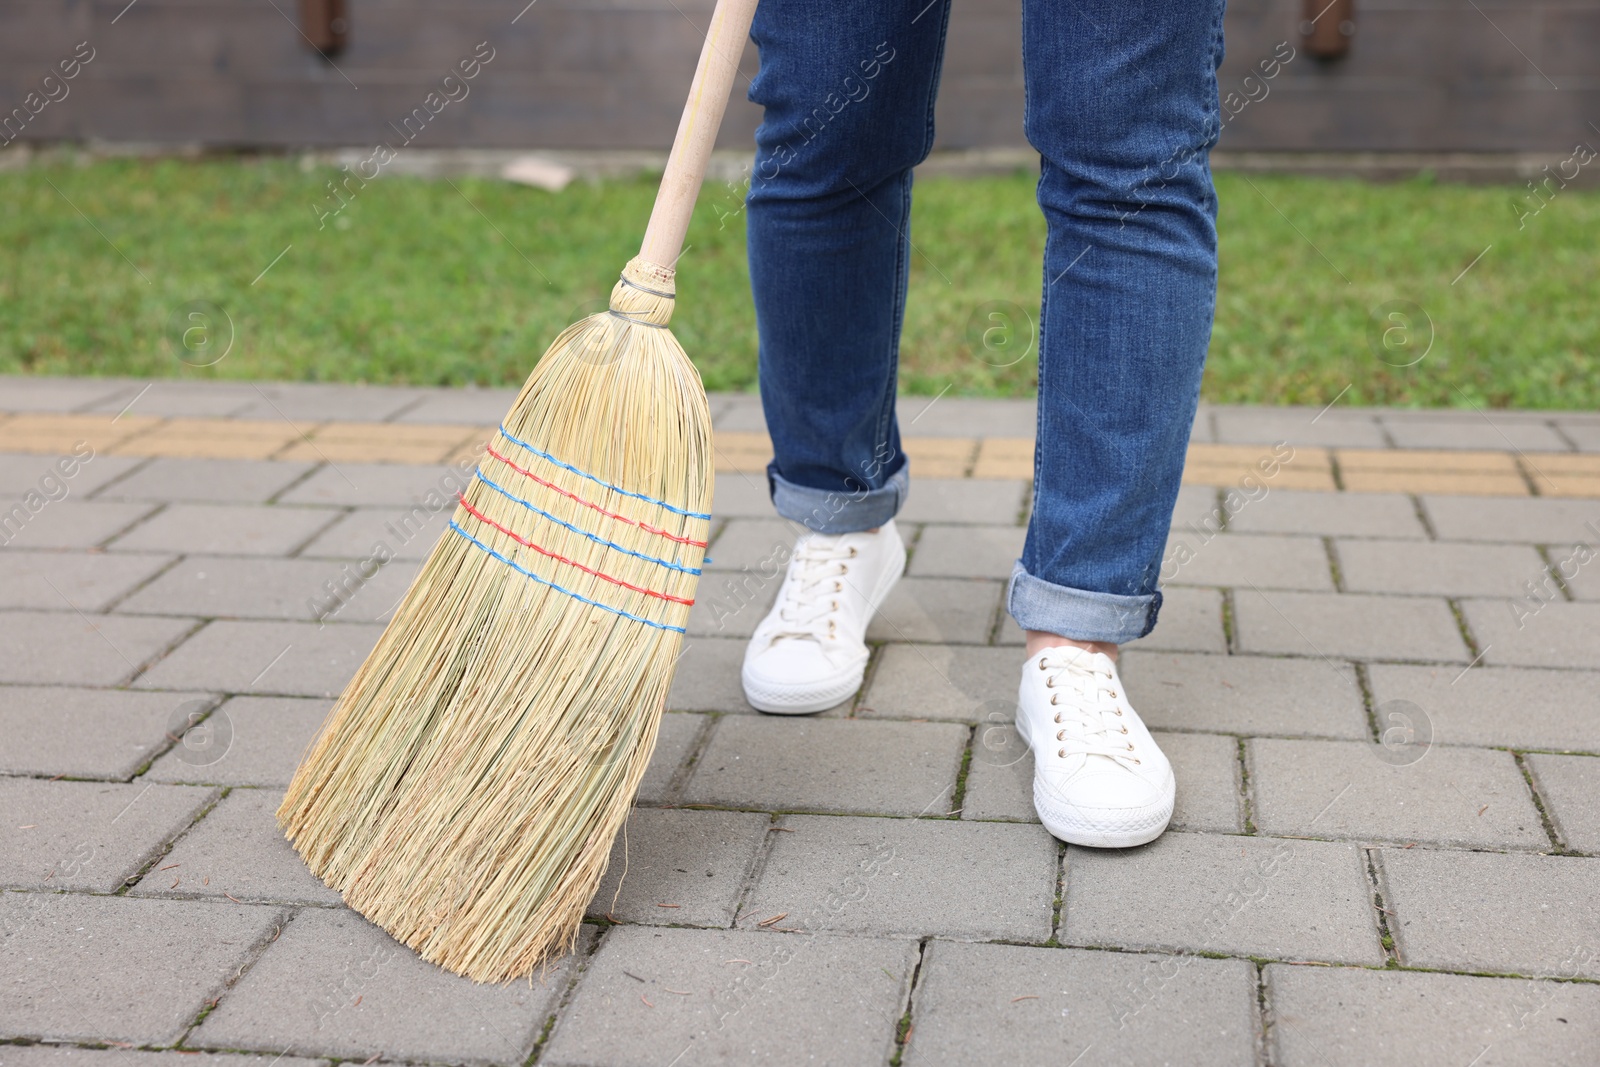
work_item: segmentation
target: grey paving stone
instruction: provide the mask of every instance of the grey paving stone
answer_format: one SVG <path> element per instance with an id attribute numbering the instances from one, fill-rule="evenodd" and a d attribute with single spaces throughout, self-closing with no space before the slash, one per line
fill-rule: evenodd
<path id="1" fill-rule="evenodd" d="M 1176 829 L 1227 832 L 1242 832 L 1244 828 L 1243 807 L 1236 744 L 1233 738 L 1198 734 L 1155 732 L 1155 739 L 1172 764 L 1177 782 L 1177 796 L 1171 826 Z"/>
<path id="2" fill-rule="evenodd" d="M 1595 535 L 1585 527 L 1588 522 L 1600 523 L 1600 504 L 1593 500 L 1530 497 L 1502 498 L 1480 496 L 1428 495 L 1420 498 L 1438 537 L 1454 540 L 1542 543 L 1567 545 L 1579 540 L 1593 541 Z"/>
<path id="3" fill-rule="evenodd" d="M 708 583 L 711 571 L 746 571 L 758 580 L 781 582 L 796 540 L 803 529 L 798 525 L 776 517 L 763 518 L 730 518 L 705 553 L 714 560 L 706 566 Z"/>
<path id="4" fill-rule="evenodd" d="M 904 523 L 987 524 L 1014 522 L 1020 515 L 1028 486 L 1027 482 L 983 479 L 951 479 L 913 478 L 906 501 L 897 519 Z"/>
<path id="5" fill-rule="evenodd" d="M 1199 734 L 1154 732 L 1155 739 L 1172 764 L 1177 782 L 1177 794 L 1171 825 L 1174 829 L 1243 832 L 1244 826 L 1237 757 L 1237 743 L 1233 738 Z M 1013 729 L 998 721 L 988 726 L 980 725 L 969 770 L 961 818 L 972 820 L 994 819 L 1037 822 L 1033 799 L 1033 758 Z"/>
<path id="6" fill-rule="evenodd" d="M 298 555 L 305 558 L 365 559 L 379 557 L 378 547 L 382 546 L 394 558 L 402 560 L 422 560 L 427 558 L 445 531 L 454 512 L 453 507 L 443 506 L 435 511 L 421 504 L 413 504 L 409 509 L 398 506 L 358 509 L 339 518 L 300 551 Z"/>
<path id="7" fill-rule="evenodd" d="M 132 395 L 139 388 L 126 379 L 102 378 L 36 377 L 31 375 L 0 375 L 0 410 L 15 412 L 75 412 L 112 397 Z"/>
<path id="8" fill-rule="evenodd" d="M 522 1063 L 565 987 L 569 964 L 564 962 L 545 978 L 498 985 L 477 984 L 432 965 L 350 910 L 301 910 L 185 1044 L 202 1048 L 254 1049 L 275 1054 L 288 1047 L 304 1053 L 365 1060 L 379 1053 L 393 1060 Z"/>
<path id="9" fill-rule="evenodd" d="M 1162 573 L 1162 584 L 1218 586 L 1239 586 L 1251 583 L 1265 589 L 1330 590 L 1334 589 L 1326 550 L 1320 538 L 1299 536 L 1213 534 L 1208 541 L 1190 531 L 1175 529 L 1167 542 Z"/>
<path id="10" fill-rule="evenodd" d="M 1426 968 L 1514 974 L 1526 976 L 1600 976 L 1600 859 L 1506 853 L 1442 851 L 1418 849 L 1381 849 L 1378 864 L 1386 906 L 1396 913 L 1388 920 L 1402 964 Z"/>
<path id="11" fill-rule="evenodd" d="M 217 795 L 215 790 L 194 787 L 78 781 L 49 781 L 31 778 L 0 778 L 0 809 L 6 812 L 4 824 L 0 824 L 0 885 L 113 892 L 188 824 Z"/>
<path id="12" fill-rule="evenodd" d="M 691 638 L 703 636 L 748 639 L 770 608 L 781 585 L 782 569 L 771 579 L 752 572 L 722 573 L 708 571 L 701 580 L 686 628 Z"/>
<path id="13" fill-rule="evenodd" d="M 320 508 L 215 504 L 174 504 L 113 542 L 116 552 L 136 550 L 224 555 L 282 556 L 305 542 L 337 517 L 336 513 Z"/>
<path id="14" fill-rule="evenodd" d="M 337 906 L 342 898 L 313 875 L 277 826 L 275 812 L 283 797 L 282 790 L 233 789 L 200 822 L 187 832 L 129 893 L 133 896 L 233 899 L 245 903 L 273 902 Z"/>
<path id="15" fill-rule="evenodd" d="M 4 1067 L 265 1067 L 256 1056 L 224 1053 L 200 1053 L 185 1051 L 154 1052 L 114 1048 L 100 1049 L 61 1045 L 34 1045 L 30 1046 L 9 1046 L 0 1050 L 0 1064 Z M 323 1061 L 286 1056 L 275 1061 L 275 1067 L 318 1067 Z"/>
<path id="16" fill-rule="evenodd" d="M 1598 663 L 1596 650 L 1600 648 L 1600 602 L 1561 602 L 1547 603 L 1529 616 L 1512 610 L 1513 601 L 1469 600 L 1462 603 L 1463 612 L 1487 664 L 1576 668 L 1594 668 Z"/>
<path id="17" fill-rule="evenodd" d="M 93 616 L 65 612 L 0 611 L 0 682 L 49 684 L 114 685 L 130 677 L 147 661 L 176 642 L 196 625 L 196 619 Z M 167 688 L 195 688 L 180 683 Z"/>
<path id="18" fill-rule="evenodd" d="M 224 620 L 211 623 L 139 678 L 135 684 L 139 688 L 195 688 L 236 693 L 276 694 L 336 698 L 374 646 L 383 629 L 380 625 L 281 623 Z"/>
<path id="19" fill-rule="evenodd" d="M 224 994 L 228 980 L 272 937 L 284 914 L 281 908 L 194 901 L 170 901 L 73 894 L 0 892 L 0 922 L 8 981 L 0 985 L 0 1025 L 7 1037 L 62 1041 L 119 1042 L 168 1045 L 184 1034 L 207 1002 Z"/>
<path id="20" fill-rule="evenodd" d="M 986 644 L 1004 588 L 1002 582 L 971 579 L 905 577 L 899 581 L 869 626 L 867 638 L 874 641 Z"/>
<path id="21" fill-rule="evenodd" d="M 712 398 L 714 403 L 720 402 L 714 421 L 715 428 L 726 431 L 749 432 L 766 432 L 766 425 L 760 397 L 754 394 L 717 394 Z"/>
<path id="22" fill-rule="evenodd" d="M 1230 516 L 1228 529 L 1236 533 L 1300 533 L 1327 536 L 1362 537 L 1420 538 L 1426 535 L 1410 497 L 1400 494 L 1348 492 L 1334 493 L 1277 489 L 1260 499 L 1241 507 Z"/>
<path id="23" fill-rule="evenodd" d="M 733 923 L 744 881 L 769 826 L 769 816 L 755 813 L 635 808 L 614 845 L 606 873 L 588 909 L 588 915 L 608 917 L 623 923 L 727 927 Z"/>
<path id="24" fill-rule="evenodd" d="M 665 803 L 674 776 L 694 747 L 707 716 L 675 712 L 663 714 L 653 757 L 640 784 L 637 796 L 639 800 L 648 803 Z"/>
<path id="25" fill-rule="evenodd" d="M 1546 574 L 1545 563 L 1532 546 L 1368 539 L 1364 540 L 1342 540 L 1335 543 L 1345 589 L 1354 592 L 1429 594 L 1449 596 L 1513 597 L 1522 595 L 1522 583 L 1542 580 Z"/>
<path id="26" fill-rule="evenodd" d="M 1382 660 L 1469 661 L 1470 657 L 1447 603 L 1443 599 L 1359 594 L 1332 595 L 1273 591 L 1269 594 L 1243 589 L 1235 591 L 1235 622 L 1240 649 L 1249 652 Z"/>
<path id="27" fill-rule="evenodd" d="M 1572 418 L 1557 418 L 1555 422 L 1559 429 L 1576 444 L 1579 451 L 1586 452 L 1600 452 L 1600 421 L 1579 417 Z"/>
<path id="28" fill-rule="evenodd" d="M 99 493 L 97 499 L 216 502 L 223 503 L 262 503 L 304 476 L 315 464 L 248 460 L 171 458 L 161 457 Z"/>
<path id="29" fill-rule="evenodd" d="M 1575 545 L 1554 546 L 1549 550 L 1553 563 L 1553 568 L 1562 579 L 1569 593 L 1577 601 L 1600 601 L 1600 538 L 1596 538 L 1595 543 L 1591 546 L 1580 547 Z M 1539 594 L 1543 597 L 1549 597 L 1549 591 Z"/>
<path id="30" fill-rule="evenodd" d="M 1026 530 L 1019 526 L 954 526 L 930 525 L 923 529 L 907 572 L 916 576 L 990 578 L 1008 580 L 1022 551 Z"/>
<path id="31" fill-rule="evenodd" d="M 104 455 L 83 450 L 81 454 L 54 456 L 35 453 L 0 453 L 0 499 L 11 500 L 24 499 L 29 492 L 36 492 L 46 499 L 56 498 L 52 503 L 62 503 L 85 496 L 144 462 L 143 458 Z"/>
<path id="32" fill-rule="evenodd" d="M 1195 951 L 1381 965 L 1383 959 L 1361 848 L 1345 843 L 1169 832 L 1147 846 L 1119 851 L 1069 848 L 1060 940 L 1069 945 Z"/>
<path id="33" fill-rule="evenodd" d="M 995 710 L 1014 715 L 1023 654 L 1018 648 L 959 645 L 919 645 L 891 644 L 884 647 L 861 706 L 856 713 L 859 718 L 895 718 L 969 722 L 985 722 Z"/>
<path id="34" fill-rule="evenodd" d="M 1036 402 L 1030 398 L 933 397 L 908 395 L 897 398 L 897 414 L 903 435 L 910 437 L 1033 437 L 1037 421 Z"/>
<path id="35" fill-rule="evenodd" d="M 682 1064 L 793 1064 L 798 1054 L 816 1064 L 869 1064 L 886 1062 L 894 1050 L 895 1022 L 902 1012 L 916 962 L 916 943 L 906 941 L 730 931 L 623 927 L 610 931 L 586 970 L 568 1007 L 559 1019 L 540 1062 L 551 1067 L 663 1067 L 678 1055 Z"/>
<path id="36" fill-rule="evenodd" d="M 159 693 L 67 687 L 0 686 L 0 734 L 6 741 L 0 752 L 0 773 L 87 778 L 129 778 L 170 742 L 168 732 L 187 721 L 187 713 L 216 703 L 217 697 L 197 692 Z"/>
<path id="37" fill-rule="evenodd" d="M 1270 1028 L 1273 1062 L 1288 1067 L 1409 1067 L 1425 1064 L 1507 1067 L 1529 1064 L 1575 1067 L 1592 1063 L 1595 1040 L 1600 1039 L 1600 989 L 1592 985 L 1444 974 L 1269 964 L 1264 970 L 1274 1025 Z"/>
<path id="38" fill-rule="evenodd" d="M 1135 645 L 1120 656 L 1119 668 L 1141 717 L 1152 727 L 1243 734 L 1272 734 L 1356 738 L 1367 738 L 1369 730 L 1361 693 L 1354 672 L 1343 666 L 1333 669 L 1325 662 L 1242 655 L 1226 656 L 1146 651 Z"/>
<path id="39" fill-rule="evenodd" d="M 0 553 L 0 608 L 29 608 L 46 611 L 71 610 L 94 612 L 103 610 L 131 590 L 167 566 L 173 559 L 170 555 L 57 552 L 10 549 Z"/>
<path id="40" fill-rule="evenodd" d="M 1551 819 L 1567 847 L 1588 853 L 1600 853 L 1600 759 L 1592 756 L 1570 756 L 1533 753 L 1526 757 Z"/>
<path id="41" fill-rule="evenodd" d="M 95 547 L 149 514 L 160 505 L 153 503 L 128 503 L 72 500 L 68 499 L 47 506 L 22 523 L 7 520 L 8 503 L 0 501 L 0 539 L 7 548 L 31 549 L 85 549 Z"/>
<path id="42" fill-rule="evenodd" d="M 1218 524 L 1220 511 L 1219 491 L 1216 487 L 1199 485 L 1185 485 L 1180 487 L 1173 511 L 1172 526 L 1176 528 L 1191 524 L 1203 528 L 1214 528 Z"/>
<path id="43" fill-rule="evenodd" d="M 755 713 L 745 700 L 740 679 L 740 670 L 747 642 L 744 638 L 690 637 L 685 640 L 667 702 L 668 709 L 727 712 Z M 757 609 L 752 606 L 749 610 L 753 615 Z"/>
<path id="44" fill-rule="evenodd" d="M 381 567 L 372 577 L 362 582 L 359 564 L 338 565 L 337 561 L 210 556 L 187 558 L 119 604 L 118 611 L 142 614 L 177 614 L 208 617 L 315 620 L 330 607 L 326 618 L 339 624 L 384 621 L 406 591 L 420 565 L 410 561 L 395 560 Z M 337 600 L 329 591 L 327 583 L 347 581 L 354 584 L 353 592 Z"/>
<path id="45" fill-rule="evenodd" d="M 1381 420 L 1397 446 L 1401 448 L 1550 451 L 1567 451 L 1567 443 L 1548 425 L 1537 422 L 1505 419 L 1483 413 L 1454 416 L 1430 411 L 1423 419 L 1396 413 L 1383 415 Z"/>
<path id="46" fill-rule="evenodd" d="M 1381 713 L 1390 701 L 1406 701 L 1416 707 L 1398 709 L 1414 715 L 1417 708 L 1425 715 L 1436 744 L 1502 746 L 1600 752 L 1600 672 L 1559 671 L 1477 666 L 1463 673 L 1462 668 L 1374 664 L 1369 669 L 1376 709 Z"/>
<path id="47" fill-rule="evenodd" d="M 914 815 L 948 811 L 967 736 L 965 727 L 947 724 L 729 716 L 719 721 L 684 790 L 685 803 L 774 810 L 803 810 Z"/>
<path id="48" fill-rule="evenodd" d="M 1362 741 L 1257 739 L 1247 741 L 1254 819 L 1261 833 L 1380 841 L 1415 842 L 1469 848 L 1549 848 L 1550 844 L 1519 768 L 1509 752 L 1456 747 L 1436 747 L 1410 752 Z M 1400 758 L 1416 760 L 1400 765 L 1385 761 Z"/>
<path id="49" fill-rule="evenodd" d="M 1383 448 L 1388 446 L 1376 420 L 1370 414 L 1312 408 L 1269 408 L 1219 406 L 1213 409 L 1218 430 L 1216 439 L 1221 443 L 1271 444 L 1283 441 L 1295 446 L 1331 446 Z"/>
<path id="50" fill-rule="evenodd" d="M 331 707 L 329 700 L 242 696 L 231 698 L 193 728 L 199 735 L 191 740 L 188 735 L 152 765 L 145 778 L 152 781 L 197 783 L 236 786 L 288 786 L 300 759 L 318 733 Z"/>
<path id="51" fill-rule="evenodd" d="M 332 505 L 356 507 L 407 507 L 420 503 L 430 508 L 447 504 L 471 479 L 475 466 L 471 461 L 456 466 L 348 463 L 324 466 L 278 499 L 279 503 Z"/>
<path id="52" fill-rule="evenodd" d="M 360 384 L 277 382 L 251 386 L 248 402 L 233 414 L 242 418 L 290 420 L 302 429 L 310 428 L 305 424 L 331 420 L 384 422 L 406 413 L 429 394 L 418 388 Z"/>
<path id="53" fill-rule="evenodd" d="M 927 819 L 880 819 L 816 816 L 786 816 L 774 841 L 758 883 L 742 909 L 740 925 L 751 928 L 777 914 L 785 917 L 769 925 L 788 929 L 906 937 L 936 935 L 949 938 L 1043 942 L 1050 936 L 1058 867 L 1056 842 L 1040 826 Z"/>
<path id="54" fill-rule="evenodd" d="M 515 400 L 519 390 L 514 388 L 454 388 L 426 391 L 420 403 L 408 408 L 393 419 L 400 423 L 445 424 L 462 423 L 495 426 L 504 417 Z"/>
<path id="55" fill-rule="evenodd" d="M 1248 961 L 1185 958 L 991 944 L 962 944 L 935 940 L 927 947 L 920 975 L 904 1062 L 910 1067 L 1002 1062 L 1045 1064 L 1078 1064 L 1254 1065 L 1257 1033 L 1255 971 Z"/>
<path id="56" fill-rule="evenodd" d="M 258 397 L 249 384 L 208 381 L 187 381 L 164 379 L 132 386 L 129 392 L 104 398 L 81 410 L 115 415 L 125 410 L 140 416 L 228 417 L 237 415 Z"/>
<path id="57" fill-rule="evenodd" d="M 765 475 L 757 473 L 739 472 L 717 472 L 715 476 L 712 511 L 717 518 L 771 518 L 775 516 Z"/>
<path id="58" fill-rule="evenodd" d="M 1222 622 L 1222 594 L 1216 590 L 1196 588 L 1174 587 L 1162 590 L 1163 600 L 1156 627 L 1151 633 L 1124 646 L 1127 651 L 1140 650 L 1223 653 L 1228 649 Z M 995 643 L 1006 645 L 1022 645 L 1026 642 L 1022 632 L 1008 613 L 1002 616 L 1001 628 Z"/>

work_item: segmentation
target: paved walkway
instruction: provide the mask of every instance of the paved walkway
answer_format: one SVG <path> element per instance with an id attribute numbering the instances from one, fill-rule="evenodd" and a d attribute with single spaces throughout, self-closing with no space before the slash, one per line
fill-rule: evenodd
<path id="1" fill-rule="evenodd" d="M 0 1065 L 193 1065 L 258 1067 L 328 1061 L 689 1067 L 698 1064 L 1439 1064 L 1593 1064 L 1600 1033 L 1600 415 L 1213 408 L 1201 412 L 1167 561 L 1162 624 L 1124 657 L 1129 690 L 1178 769 L 1175 826 L 1154 845 L 1117 854 L 1060 847 L 1032 819 L 1029 761 L 1008 728 L 1021 635 L 1001 611 L 1002 583 L 1024 535 L 1031 404 L 911 398 L 903 411 L 916 477 L 904 519 L 911 569 L 872 628 L 875 652 L 864 689 L 840 708 L 802 721 L 754 715 L 738 693 L 737 658 L 768 601 L 791 530 L 771 516 L 758 471 L 766 457 L 759 407 L 748 397 L 714 397 L 720 455 L 712 558 L 658 748 L 620 857 L 593 907 L 580 952 L 532 984 L 478 987 L 428 967 L 353 914 L 303 869 L 271 819 L 300 752 L 435 539 L 475 447 L 510 399 L 499 391 L 0 379 L 0 633 L 0 1043 Z"/>

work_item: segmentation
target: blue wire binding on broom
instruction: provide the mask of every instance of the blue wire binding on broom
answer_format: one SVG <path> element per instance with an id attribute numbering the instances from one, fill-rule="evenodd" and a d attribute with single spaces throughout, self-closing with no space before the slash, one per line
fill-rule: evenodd
<path id="1" fill-rule="evenodd" d="M 673 513 L 692 518 L 709 520 L 713 516 L 708 513 L 700 513 L 684 510 L 660 500 L 615 486 L 572 466 L 512 435 L 502 423 L 499 428 L 501 435 L 518 446 L 564 469 L 577 474 L 606 488 L 626 496 L 644 501 L 663 508 Z"/>
<path id="2" fill-rule="evenodd" d="M 485 476 L 479 470 L 474 472 L 476 478 L 503 495 L 548 520 L 598 543 L 628 555 L 650 562 L 658 564 L 670 569 L 697 576 L 703 572 L 699 569 L 693 568 L 637 552 L 605 539 L 562 520 L 513 494 Z"/>
<path id="3" fill-rule="evenodd" d="M 452 519 L 448 525 L 462 536 L 495 559 L 501 561 L 525 576 L 583 603 L 655 628 L 686 634 L 685 628 L 660 623 L 590 599 L 556 584 L 521 566 L 476 538 Z"/>

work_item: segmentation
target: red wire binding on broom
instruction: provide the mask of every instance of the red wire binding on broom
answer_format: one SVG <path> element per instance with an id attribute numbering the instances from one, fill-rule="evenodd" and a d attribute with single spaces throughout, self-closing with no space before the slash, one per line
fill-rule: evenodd
<path id="1" fill-rule="evenodd" d="M 608 517 L 664 537 L 676 542 L 705 549 L 709 543 L 673 534 L 664 530 L 610 511 L 590 501 L 584 499 L 536 475 L 495 451 L 491 445 L 486 449 L 489 454 L 521 474 L 541 485 L 596 511 Z"/>
<path id="2" fill-rule="evenodd" d="M 490 519 L 467 502 L 463 494 L 458 493 L 458 500 L 467 511 L 479 520 L 511 538 L 520 544 L 560 563 L 566 564 L 606 581 L 639 593 L 691 607 L 695 601 L 641 587 L 590 568 L 539 546 Z"/>

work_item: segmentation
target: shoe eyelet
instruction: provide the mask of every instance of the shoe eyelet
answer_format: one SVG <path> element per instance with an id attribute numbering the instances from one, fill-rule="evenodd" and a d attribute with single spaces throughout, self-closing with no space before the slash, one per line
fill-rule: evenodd
<path id="1" fill-rule="evenodd" d="M 858 555 L 858 549 L 853 546 L 849 550 L 849 558 L 856 558 Z"/>
<path id="2" fill-rule="evenodd" d="M 1114 690 L 1109 691 L 1109 695 L 1112 699 L 1116 699 L 1118 696 L 1117 692 Z"/>
<path id="3" fill-rule="evenodd" d="M 1058 758 L 1066 758 L 1066 753 L 1064 748 L 1058 750 Z"/>
<path id="4" fill-rule="evenodd" d="M 1055 688 L 1053 684 L 1053 678 L 1047 678 L 1046 683 L 1046 687 L 1051 689 Z"/>
<path id="5" fill-rule="evenodd" d="M 1062 731 L 1058 731 L 1056 738 L 1059 741 L 1064 741 L 1064 730 Z"/>
<path id="6" fill-rule="evenodd" d="M 1135 750 L 1135 746 L 1130 742 L 1126 747 L 1130 752 Z"/>
<path id="7" fill-rule="evenodd" d="M 1039 671 L 1045 671 L 1048 669 L 1042 658 L 1039 663 Z"/>
<path id="8" fill-rule="evenodd" d="M 832 610 L 836 611 L 840 609 L 837 600 L 831 601 Z"/>
<path id="9" fill-rule="evenodd" d="M 1121 733 L 1125 735 L 1129 733 L 1129 732 L 1126 726 L 1121 728 Z"/>
<path id="10" fill-rule="evenodd" d="M 1054 717 L 1054 723 L 1060 724 L 1062 721 L 1061 717 L 1058 712 Z"/>
<path id="11" fill-rule="evenodd" d="M 1118 709 L 1114 713 L 1120 718 L 1123 714 L 1122 710 Z"/>
<path id="12" fill-rule="evenodd" d="M 1136 758 L 1131 761 L 1137 765 L 1141 764 L 1142 760 Z"/>
<path id="13" fill-rule="evenodd" d="M 1058 694 L 1052 694 L 1050 701 L 1050 706 L 1058 706 L 1058 702 L 1057 698 Z"/>

